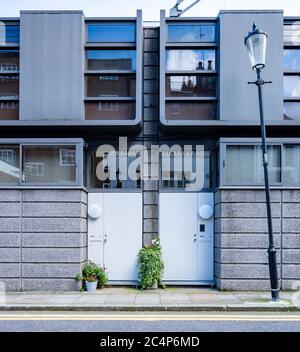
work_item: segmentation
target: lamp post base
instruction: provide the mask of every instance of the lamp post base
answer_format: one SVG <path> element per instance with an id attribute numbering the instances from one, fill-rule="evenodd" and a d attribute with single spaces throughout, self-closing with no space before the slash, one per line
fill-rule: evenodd
<path id="1" fill-rule="evenodd" d="M 280 301 L 279 296 L 279 289 L 271 289 L 272 302 L 278 302 Z"/>

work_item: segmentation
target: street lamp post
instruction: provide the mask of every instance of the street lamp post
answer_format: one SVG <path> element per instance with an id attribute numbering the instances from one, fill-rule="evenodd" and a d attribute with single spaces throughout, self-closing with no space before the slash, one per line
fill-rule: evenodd
<path id="1" fill-rule="evenodd" d="M 271 83 L 270 81 L 264 81 L 261 77 L 261 71 L 265 65 L 265 60 L 267 36 L 266 33 L 258 29 L 254 22 L 252 31 L 245 37 L 245 44 L 247 48 L 252 68 L 252 69 L 256 71 L 257 78 L 255 82 L 248 82 L 248 84 L 255 84 L 258 89 L 259 108 L 262 144 L 263 163 L 265 187 L 266 201 L 268 225 L 269 244 L 268 251 L 268 257 L 270 277 L 272 301 L 279 301 L 279 289 L 277 267 L 276 252 L 277 252 L 274 244 L 271 209 L 270 192 L 268 169 L 268 158 L 266 142 L 266 131 L 264 119 L 262 97 L 262 87 L 264 84 Z"/>

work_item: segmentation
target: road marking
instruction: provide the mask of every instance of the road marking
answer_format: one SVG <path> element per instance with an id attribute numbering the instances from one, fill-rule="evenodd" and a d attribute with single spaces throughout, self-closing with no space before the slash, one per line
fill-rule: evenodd
<path id="1" fill-rule="evenodd" d="M 147 321 L 221 321 L 300 321 L 300 315 L 264 315 L 258 316 L 250 315 L 149 315 L 132 315 L 134 314 L 126 315 L 100 315 L 102 316 L 83 314 L 85 315 L 72 315 L 36 314 L 32 315 L 26 314 L 2 314 L 0 317 L 0 321 L 6 321 L 10 320 L 17 321 L 21 321 L 25 320 L 32 321 L 76 321 L 80 320 L 85 321 Z"/>

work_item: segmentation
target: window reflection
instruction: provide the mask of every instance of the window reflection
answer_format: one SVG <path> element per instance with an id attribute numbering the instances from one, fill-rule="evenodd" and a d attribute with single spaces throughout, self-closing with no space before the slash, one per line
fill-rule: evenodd
<path id="1" fill-rule="evenodd" d="M 130 120 L 135 118 L 135 102 L 110 101 L 102 101 L 98 102 L 85 102 L 85 115 L 87 120 Z"/>
<path id="2" fill-rule="evenodd" d="M 300 49 L 284 49 L 284 69 L 287 70 L 300 70 Z"/>
<path id="3" fill-rule="evenodd" d="M 204 76 L 166 76 L 166 96 L 173 97 L 203 97 L 207 96 L 208 97 L 212 97 L 216 96 L 216 76 Z"/>
<path id="4" fill-rule="evenodd" d="M 87 88 L 87 96 L 90 97 L 135 97 L 135 76 L 119 75 L 103 75 L 99 76 L 86 76 Z"/>
<path id="5" fill-rule="evenodd" d="M 300 120 L 300 102 L 284 102 L 284 119 L 287 120 Z"/>
<path id="6" fill-rule="evenodd" d="M 215 25 L 173 25 L 169 24 L 168 27 L 168 42 L 215 42 Z"/>
<path id="7" fill-rule="evenodd" d="M 70 157 L 68 163 L 66 163 L 66 159 L 61 157 L 67 152 L 75 156 L 75 146 L 23 146 L 23 173 L 22 182 L 31 183 L 74 183 L 76 180 L 76 165 L 74 162 L 70 162 Z"/>
<path id="8" fill-rule="evenodd" d="M 18 44 L 20 40 L 19 36 L 20 34 L 20 26 L 17 24 L 0 21 L 0 45 L 11 44 Z"/>
<path id="9" fill-rule="evenodd" d="M 166 50 L 166 70 L 206 70 L 208 71 L 215 70 L 215 50 L 192 50 L 185 49 L 181 50 Z"/>
<path id="10" fill-rule="evenodd" d="M 115 23 L 117 24 L 88 24 L 88 42 L 135 42 L 135 24 L 121 24 Z"/>
<path id="11" fill-rule="evenodd" d="M 300 76 L 292 75 L 294 76 L 284 76 L 284 97 L 300 97 Z"/>
<path id="12" fill-rule="evenodd" d="M 90 70 L 136 70 L 136 52 L 132 50 L 88 50 L 86 56 L 87 54 L 87 69 Z"/>
<path id="13" fill-rule="evenodd" d="M 19 183 L 20 175 L 20 157 L 19 146 L 15 145 L 3 145 L 1 146 L 0 147 L 0 182 L 3 183 L 13 183 L 17 184 Z"/>
<path id="14" fill-rule="evenodd" d="M 0 50 L 0 72 L 7 72 L 18 71 L 19 69 L 19 55 L 18 51 L 12 50 Z"/>
<path id="15" fill-rule="evenodd" d="M 285 43 L 296 44 L 300 44 L 300 22 L 298 21 L 294 21 L 294 22 L 287 24 L 284 25 L 284 41 Z"/>
<path id="16" fill-rule="evenodd" d="M 112 189 L 137 189 L 141 188 L 141 181 L 140 174 L 138 169 L 138 175 L 137 180 L 133 180 L 129 177 L 121 177 L 120 161 L 122 157 L 119 152 L 116 152 L 115 157 L 112 161 L 112 163 L 116 163 L 116 167 L 114 171 L 112 177 L 112 170 L 109 169 L 109 166 L 103 167 L 103 171 L 109 176 L 104 180 L 100 180 L 97 176 L 97 167 L 101 161 L 103 163 L 103 157 L 96 157 L 96 153 L 94 151 L 91 156 L 91 172 L 89 176 L 89 187 L 93 188 Z M 128 165 L 135 160 L 135 158 L 125 154 L 123 158 L 127 158 L 127 163 Z M 128 178 L 124 180 L 122 178 Z"/>
<path id="17" fill-rule="evenodd" d="M 214 120 L 216 117 L 216 102 L 197 102 L 189 101 L 187 102 L 166 102 L 166 118 L 172 120 Z"/>
<path id="18" fill-rule="evenodd" d="M 11 98 L 17 98 L 19 95 L 19 76 L 11 75 L 0 75 L 0 97 Z"/>

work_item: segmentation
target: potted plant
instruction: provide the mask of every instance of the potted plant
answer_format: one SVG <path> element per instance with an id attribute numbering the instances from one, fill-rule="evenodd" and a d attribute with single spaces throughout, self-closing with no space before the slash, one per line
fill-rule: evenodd
<path id="1" fill-rule="evenodd" d="M 142 289 L 153 288 L 153 289 L 158 288 L 158 285 L 161 285 L 162 276 L 163 274 L 164 264 L 163 264 L 161 248 L 158 237 L 152 240 L 151 245 L 146 245 L 140 250 L 138 255 L 139 267 L 139 275 L 140 285 Z"/>
<path id="2" fill-rule="evenodd" d="M 88 291 L 95 291 L 97 287 L 102 288 L 107 282 L 107 275 L 104 269 L 91 261 L 87 261 L 82 268 L 82 273 L 77 275 L 76 278 L 79 281 L 83 281 L 86 289 Z"/>

